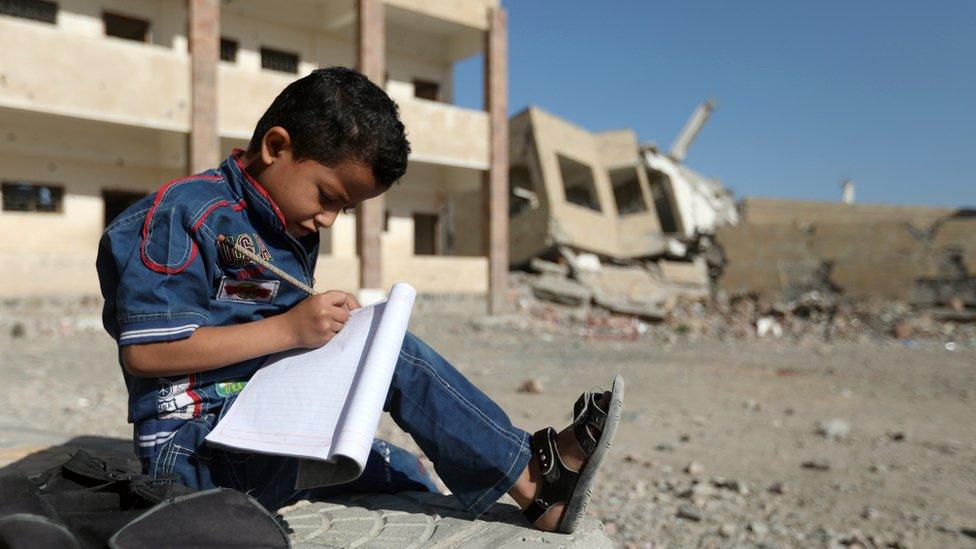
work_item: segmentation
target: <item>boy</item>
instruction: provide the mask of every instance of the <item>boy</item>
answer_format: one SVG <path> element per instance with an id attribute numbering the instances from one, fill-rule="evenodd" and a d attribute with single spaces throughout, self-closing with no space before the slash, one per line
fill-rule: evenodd
<path id="1" fill-rule="evenodd" d="M 226 486 L 249 492 L 272 511 L 299 498 L 318 498 L 344 491 L 390 491 L 435 488 L 408 452 L 377 440 L 363 476 L 348 485 L 297 492 L 293 489 L 298 460 L 291 458 L 229 451 L 205 445 L 204 439 L 251 376 L 271 353 L 325 345 L 343 326 L 349 311 L 360 306 L 351 294 L 334 290 L 310 297 L 216 239 L 223 234 L 312 287 L 319 229 L 331 226 L 340 212 L 385 191 L 404 174 L 410 150 L 395 102 L 358 72 L 343 68 L 318 70 L 286 87 L 261 118 L 246 151 L 237 150 L 216 169 L 174 181 L 128 209 L 107 227 L 100 244 L 97 266 L 104 301 L 104 327 L 117 342 L 129 396 L 129 421 L 134 424 L 134 443 L 147 475 L 177 475 L 184 484 L 199 489 Z M 557 434 L 550 428 L 531 435 L 513 426 L 503 411 L 417 337 L 406 334 L 384 408 L 429 456 L 441 478 L 468 510 L 478 515 L 506 492 L 517 501 L 536 528 L 572 532 L 583 514 L 595 472 L 609 447 L 619 416 L 624 384 L 619 379 L 611 393 L 585 393 L 576 404 L 574 424 Z"/>

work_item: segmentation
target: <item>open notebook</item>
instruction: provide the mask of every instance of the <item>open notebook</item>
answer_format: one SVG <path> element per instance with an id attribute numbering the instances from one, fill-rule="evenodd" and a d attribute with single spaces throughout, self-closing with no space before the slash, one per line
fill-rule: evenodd
<path id="1" fill-rule="evenodd" d="M 397 283 L 384 301 L 352 311 L 344 328 L 326 345 L 316 349 L 295 351 L 271 356 L 266 363 L 249 381 L 230 409 L 206 438 L 208 443 L 234 449 L 306 458 L 301 462 L 296 489 L 349 482 L 360 475 L 368 457 L 405 333 L 417 290 L 407 284 Z"/>

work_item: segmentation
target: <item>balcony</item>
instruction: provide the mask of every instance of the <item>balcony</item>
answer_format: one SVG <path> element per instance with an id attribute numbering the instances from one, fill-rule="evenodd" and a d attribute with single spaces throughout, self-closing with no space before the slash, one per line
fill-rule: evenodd
<path id="1" fill-rule="evenodd" d="M 57 28 L 3 18 L 0 25 L 0 106 L 101 121 L 176 131 L 187 131 L 189 104 L 189 68 L 187 54 L 155 45 L 124 42 L 116 39 L 68 34 Z"/>
<path id="2" fill-rule="evenodd" d="M 411 160 L 422 162 L 485 170 L 489 164 L 489 120 L 486 112 L 458 107 L 453 105 L 406 97 L 396 97 L 412 148 Z"/>

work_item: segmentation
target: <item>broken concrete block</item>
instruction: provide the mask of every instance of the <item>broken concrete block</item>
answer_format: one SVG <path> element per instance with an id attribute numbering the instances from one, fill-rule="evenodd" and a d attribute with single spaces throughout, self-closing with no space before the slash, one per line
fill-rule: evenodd
<path id="1" fill-rule="evenodd" d="M 691 262 L 687 262 L 664 260 L 657 261 L 657 263 L 665 280 L 676 283 L 699 286 L 708 286 L 710 281 L 708 275 L 708 268 L 704 259 L 700 257 Z"/>
<path id="2" fill-rule="evenodd" d="M 566 265 L 544 260 L 540 258 L 533 258 L 530 262 L 529 266 L 532 271 L 544 274 L 551 274 L 565 277 L 569 275 L 570 268 Z"/>
<path id="3" fill-rule="evenodd" d="M 673 305 L 674 294 L 668 286 L 651 272 L 641 267 L 626 267 L 610 265 L 604 265 L 599 271 L 591 272 L 582 271 L 578 273 L 579 281 L 591 291 L 596 304 L 614 313 L 630 315 L 650 320 L 663 320 Z"/>
<path id="4" fill-rule="evenodd" d="M 545 300 L 572 306 L 579 306 L 589 303 L 592 297 L 592 292 L 586 287 L 579 283 L 561 276 L 546 274 L 532 281 L 531 286 L 533 293 L 537 298 Z"/>
<path id="5" fill-rule="evenodd" d="M 598 295 L 593 298 L 595 303 L 613 313 L 617 314 L 633 316 L 646 320 L 656 321 L 660 321 L 666 318 L 670 308 L 664 304 L 660 303 L 653 303 L 634 301 L 602 295 Z"/>

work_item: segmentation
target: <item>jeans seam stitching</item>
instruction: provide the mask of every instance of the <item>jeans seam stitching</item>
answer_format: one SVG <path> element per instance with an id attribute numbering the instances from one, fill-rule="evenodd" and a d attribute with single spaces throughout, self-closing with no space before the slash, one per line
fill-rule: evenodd
<path id="1" fill-rule="evenodd" d="M 451 386 L 434 370 L 433 366 L 421 358 L 413 356 L 401 350 L 400 354 L 412 365 L 421 367 L 421 369 L 427 372 L 446 389 L 454 398 L 483 422 L 491 426 L 492 430 L 496 431 L 500 435 L 524 449 L 528 450 L 528 447 L 520 437 L 499 425 L 486 415 L 472 403 L 466 399 Z"/>

